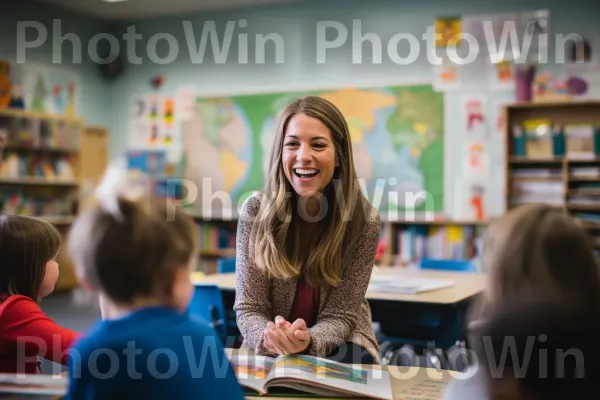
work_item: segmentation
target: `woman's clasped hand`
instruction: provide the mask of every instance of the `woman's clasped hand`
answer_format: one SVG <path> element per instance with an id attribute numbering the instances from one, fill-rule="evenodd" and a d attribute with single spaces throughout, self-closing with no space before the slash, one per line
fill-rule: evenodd
<path id="1" fill-rule="evenodd" d="M 292 323 L 277 315 L 275 322 L 269 322 L 264 332 L 264 345 L 268 350 L 274 354 L 285 355 L 296 354 L 304 352 L 310 344 L 310 335 L 304 319 L 297 319 Z"/>

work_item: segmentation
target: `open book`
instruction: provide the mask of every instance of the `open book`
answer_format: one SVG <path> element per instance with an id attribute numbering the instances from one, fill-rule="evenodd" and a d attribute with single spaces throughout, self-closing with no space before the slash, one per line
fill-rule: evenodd
<path id="1" fill-rule="evenodd" d="M 55 399 L 63 397 L 67 391 L 68 381 L 67 377 L 54 375 L 42 374 L 26 374 L 24 377 L 17 374 L 4 373 L 0 375 L 0 398 L 29 399 Z"/>
<path id="2" fill-rule="evenodd" d="M 314 356 L 301 355 L 281 356 L 274 358 L 264 356 L 244 355 L 236 354 L 228 357 L 241 386 L 261 395 L 309 396 L 338 397 L 366 397 L 376 399 L 393 400 L 389 373 L 379 368 L 363 368 L 359 366 L 339 363 Z"/>

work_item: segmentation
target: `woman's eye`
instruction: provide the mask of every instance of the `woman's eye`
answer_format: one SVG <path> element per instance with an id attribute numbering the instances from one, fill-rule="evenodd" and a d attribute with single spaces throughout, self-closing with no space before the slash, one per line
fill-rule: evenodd
<path id="1" fill-rule="evenodd" d="M 299 145 L 295 142 L 288 142 L 287 144 L 286 142 L 286 146 L 290 146 L 290 147 Z"/>
<path id="2" fill-rule="evenodd" d="M 325 144 L 321 143 L 315 143 L 314 146 L 318 148 L 325 148 L 326 146 Z"/>

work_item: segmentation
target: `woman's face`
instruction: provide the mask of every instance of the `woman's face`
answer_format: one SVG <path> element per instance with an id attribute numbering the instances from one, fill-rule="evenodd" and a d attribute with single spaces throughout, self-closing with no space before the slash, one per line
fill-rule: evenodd
<path id="1" fill-rule="evenodd" d="M 332 179 L 335 169 L 339 164 L 336 157 L 334 145 L 331 133 L 327 126 L 319 120 L 302 114 L 296 114 L 288 123 L 283 142 L 282 157 L 282 164 L 286 178 L 299 197 L 310 197 L 322 192 Z"/>

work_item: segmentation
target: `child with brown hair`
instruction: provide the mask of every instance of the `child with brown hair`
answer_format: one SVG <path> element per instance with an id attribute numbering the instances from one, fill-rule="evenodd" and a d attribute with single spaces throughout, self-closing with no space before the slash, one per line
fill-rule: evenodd
<path id="1" fill-rule="evenodd" d="M 474 342 L 477 343 L 478 365 L 484 377 L 485 393 L 490 400 L 510 399 L 515 400 L 554 400 L 587 398 L 598 389 L 597 378 L 600 374 L 600 366 L 596 361 L 600 355 L 600 347 L 597 342 L 600 332 L 600 321 L 596 307 L 574 306 L 560 301 L 545 299 L 536 299 L 506 308 L 496 310 L 487 318 Z"/>
<path id="2" fill-rule="evenodd" d="M 145 198 L 133 199 L 117 196 L 111 201 L 102 201 L 77 219 L 70 234 L 69 251 L 77 266 L 79 277 L 84 285 L 99 293 L 104 321 L 100 322 L 90 334 L 76 345 L 73 360 L 69 370 L 70 382 L 68 397 L 80 399 L 105 398 L 243 399 L 243 395 L 217 334 L 207 323 L 193 320 L 185 313 L 194 290 L 190 278 L 192 262 L 196 256 L 196 229 L 193 220 L 181 210 L 170 211 L 167 203 Z"/>
<path id="3" fill-rule="evenodd" d="M 482 268 L 487 274 L 487 287 L 472 310 L 470 328 L 472 336 L 478 337 L 480 327 L 484 327 L 489 316 L 502 309 L 517 309 L 522 303 L 539 299 L 550 299 L 558 304 L 568 305 L 576 309 L 587 309 L 598 310 L 600 305 L 600 274 L 588 235 L 564 209 L 543 204 L 531 204 L 516 208 L 491 223 L 485 233 L 482 254 Z M 472 398 L 485 399 L 483 382 L 480 375 L 476 375 L 472 378 L 465 380 L 458 378 L 452 382 L 445 394 L 445 399 L 455 399 Z"/>
<path id="4" fill-rule="evenodd" d="M 61 327 L 45 315 L 39 306 L 38 301 L 53 292 L 59 273 L 59 267 L 56 260 L 61 242 L 61 235 L 54 226 L 40 219 L 15 215 L 1 215 L 0 220 L 0 259 L 2 263 L 0 270 L 0 373 L 22 372 L 27 373 L 41 372 L 37 357 L 42 357 L 61 364 L 68 364 L 68 351 L 80 334 Z"/>

